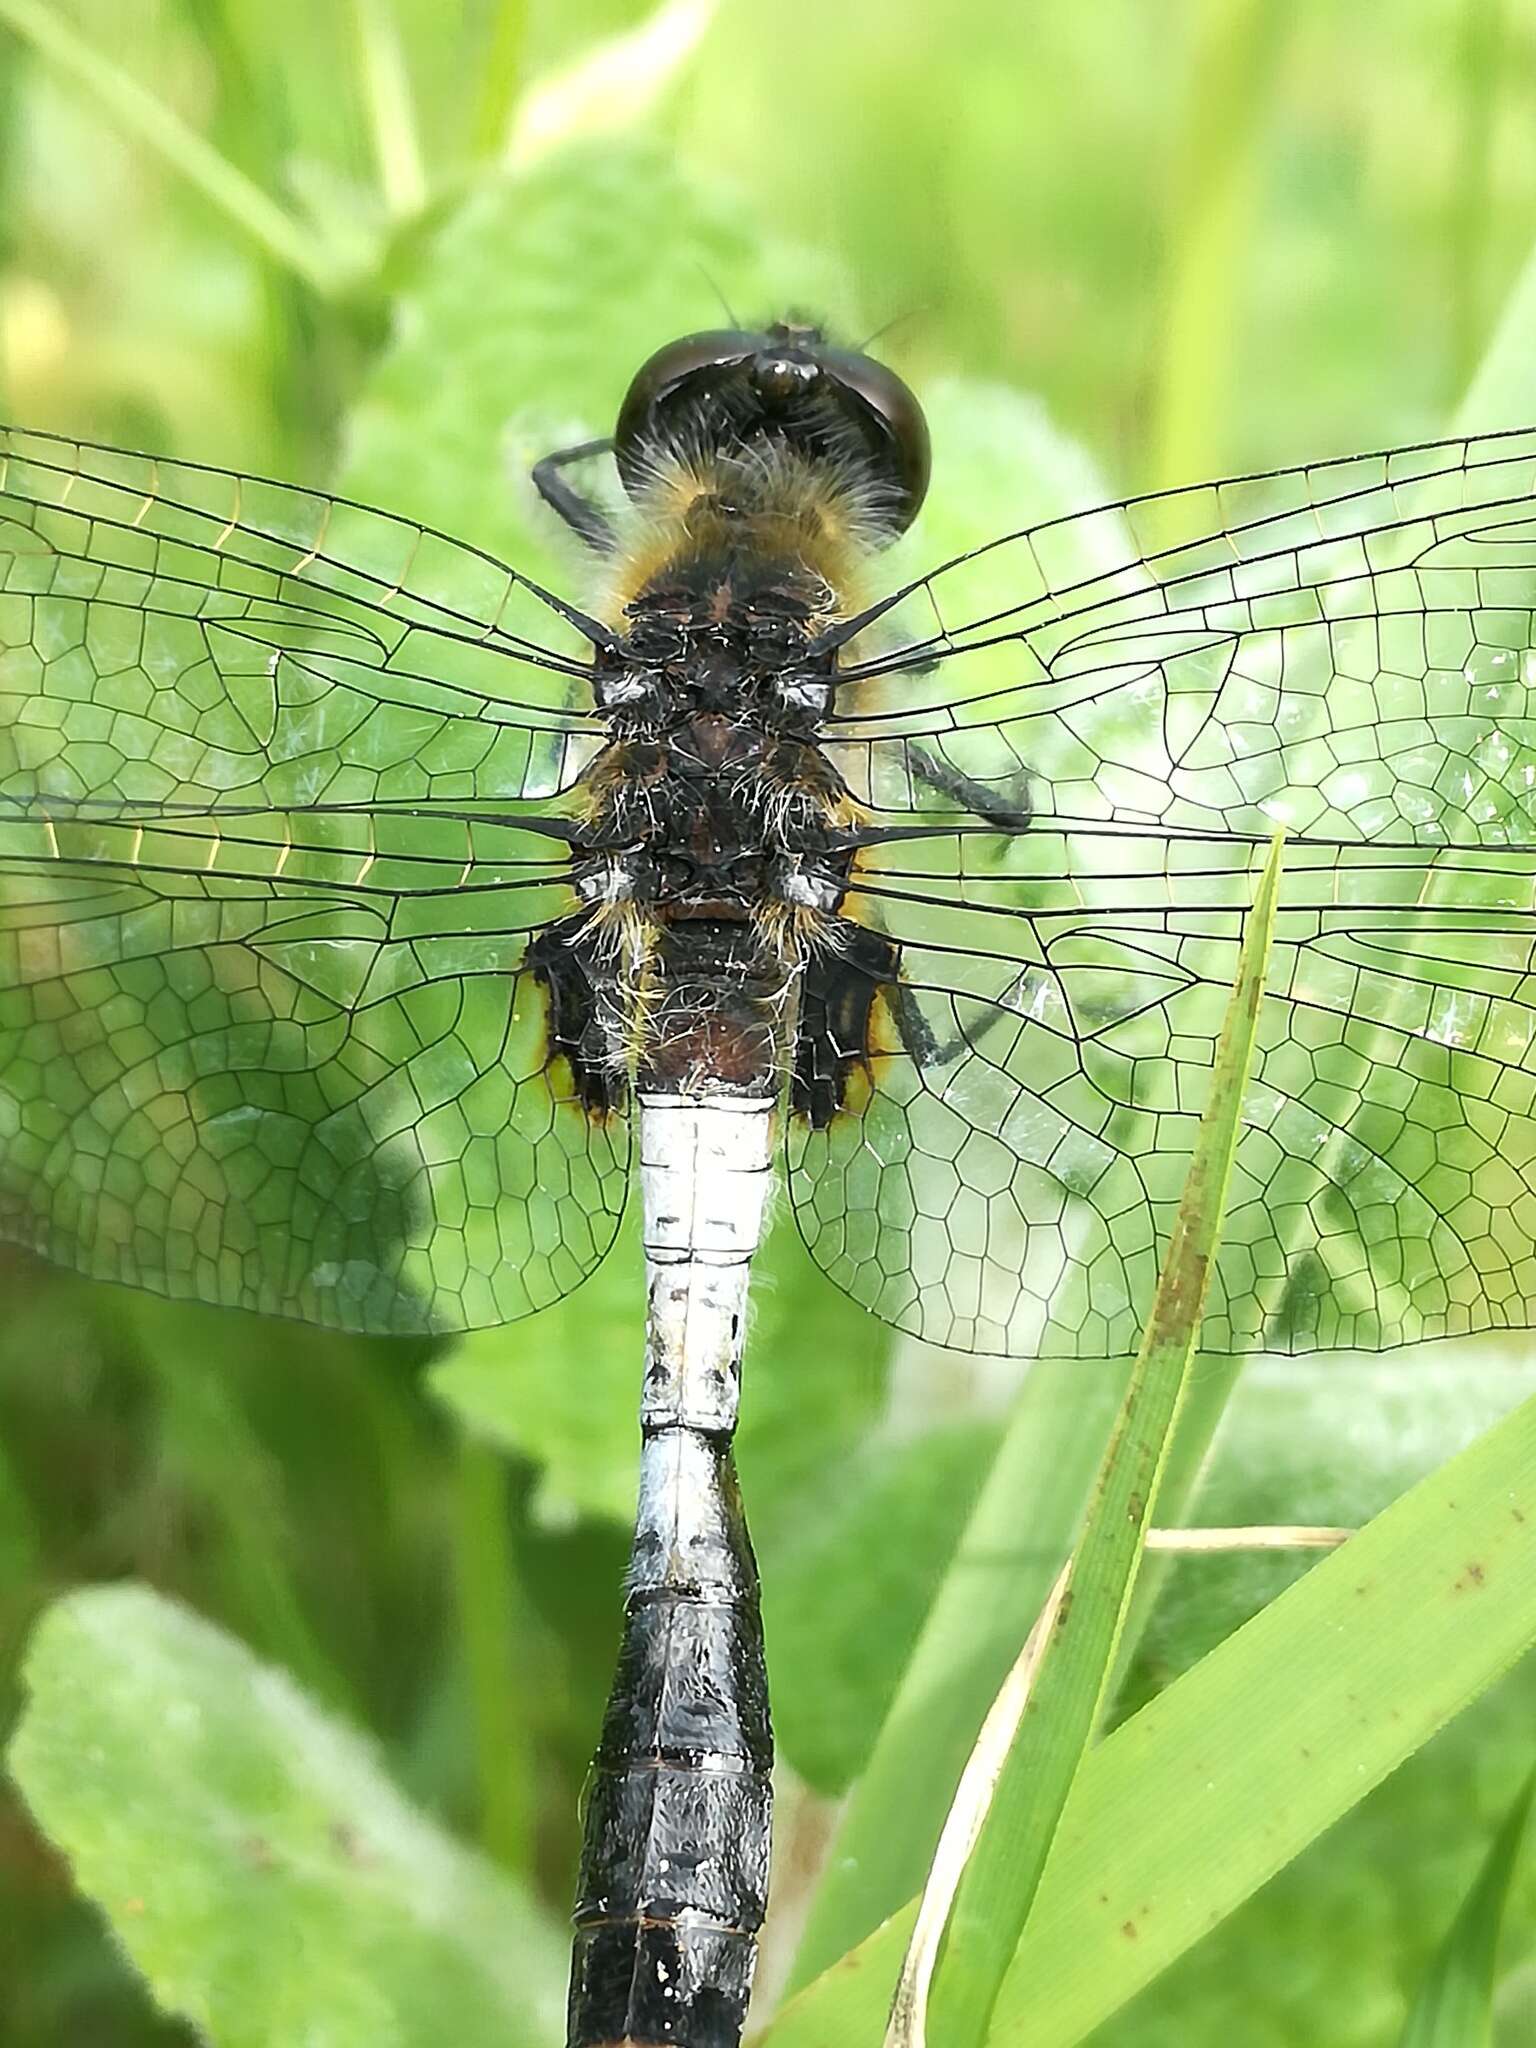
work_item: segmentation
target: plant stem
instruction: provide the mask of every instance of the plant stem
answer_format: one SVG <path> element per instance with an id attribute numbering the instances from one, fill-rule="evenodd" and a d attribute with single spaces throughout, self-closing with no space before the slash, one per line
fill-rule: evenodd
<path id="1" fill-rule="evenodd" d="M 1491 145 L 1502 73 L 1503 0 L 1467 0 L 1460 29 L 1461 123 L 1447 250 L 1452 318 L 1453 377 L 1458 390 L 1465 386 L 1478 360 L 1483 337 L 1482 306 L 1489 209 Z"/>
<path id="2" fill-rule="evenodd" d="M 364 103 L 367 109 L 385 203 L 392 218 L 408 218 L 423 210 L 428 190 L 418 134 L 410 80 L 397 27 L 386 0 L 353 0 Z"/>
<path id="3" fill-rule="evenodd" d="M 506 1462 L 496 1450 L 466 1438 L 459 1452 L 456 1563 L 461 1627 L 469 1675 L 481 1813 L 480 1837 L 485 1850 L 510 1870 L 526 1870 L 532 1862 L 533 1810 L 532 1740 L 528 1717 L 520 1705 L 528 1683 L 525 1654 L 520 1656 L 526 1611 L 510 1535 L 510 1503 Z"/>
<path id="4" fill-rule="evenodd" d="M 36 0 L 0 0 L 0 22 L 6 23 L 52 65 L 94 95 L 124 129 L 151 148 L 260 245 L 322 295 L 335 294 L 343 281 L 322 243 L 167 106 L 116 65 L 98 53 L 64 21 Z"/>
<path id="5" fill-rule="evenodd" d="M 473 126 L 473 143 L 476 155 L 491 160 L 501 156 L 510 134 L 521 82 L 526 28 L 525 0 L 503 0 L 497 9 L 489 45 L 482 65 L 480 91 Z"/>

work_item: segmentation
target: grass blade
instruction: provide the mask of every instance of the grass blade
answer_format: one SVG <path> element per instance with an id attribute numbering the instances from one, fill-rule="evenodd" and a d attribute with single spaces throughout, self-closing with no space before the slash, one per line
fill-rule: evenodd
<path id="1" fill-rule="evenodd" d="M 1519 1857 L 1536 1788 L 1534 1772 L 1499 1828 L 1477 1878 L 1422 1985 L 1400 2040 L 1400 2048 L 1486 2048 L 1491 2036 L 1493 1992 L 1498 1939 L 1511 1882 Z"/>
<path id="2" fill-rule="evenodd" d="M 479 68 L 480 85 L 471 131 L 477 156 L 489 159 L 496 157 L 507 142 L 521 84 L 528 24 L 525 0 L 499 0 Z"/>
<path id="3" fill-rule="evenodd" d="M 1042 1360 L 1029 1372 L 990 1473 L 927 1618 L 865 1772 L 850 1794 L 797 1952 L 791 1985 L 799 1991 L 861 1942 L 921 1884 L 944 1822 L 946 1791 L 957 1783 L 990 1699 L 997 1694 L 1069 1551 L 1123 1392 L 1130 1362 L 1107 1361 L 1086 1380 L 1079 1360 Z"/>
<path id="4" fill-rule="evenodd" d="M 990 2048 L 1072 2048 L 1304 1849 L 1483 1692 L 1536 1640 L 1536 1401 L 1531 1399 L 1399 1499 L 1096 1747 L 1084 1760 L 1030 1919 L 998 2001 Z M 907 1906 L 788 2004 L 765 2035 L 765 2048 L 845 2048 L 848 2041 L 878 2037 L 916 1908 Z"/>
<path id="5" fill-rule="evenodd" d="M 1030 1698 L 1034 1680 L 1057 1622 L 1070 1568 L 1064 1565 L 1015 1665 L 992 1707 L 962 1777 L 939 1843 L 893 2003 L 884 2048 L 926 2048 L 926 1998 L 955 1893 L 982 1826 L 1004 1762 Z"/>
<path id="6" fill-rule="evenodd" d="M 1211 1088 L 1143 1342 L 1070 1572 L 1068 1585 L 1025 1717 L 1000 1774 L 987 1818 L 958 1889 L 932 1998 L 934 2033 L 950 2048 L 980 2048 L 1039 1884 L 1059 1820 L 1106 1698 L 1141 1551 L 1198 1337 L 1210 1271 L 1215 1256 L 1257 1028 L 1281 871 L 1283 837 L 1276 834 L 1246 926 L 1237 977 L 1214 1067 Z"/>

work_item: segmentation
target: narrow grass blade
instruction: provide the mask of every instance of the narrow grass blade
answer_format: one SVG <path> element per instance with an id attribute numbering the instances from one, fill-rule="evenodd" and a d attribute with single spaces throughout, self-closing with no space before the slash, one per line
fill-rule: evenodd
<path id="1" fill-rule="evenodd" d="M 490 159 L 498 155 L 507 143 L 521 82 L 528 25 L 525 0 L 503 0 L 496 6 L 479 69 L 478 99 L 471 129 L 476 154 Z"/>
<path id="2" fill-rule="evenodd" d="M 999 1998 L 989 2048 L 1073 2048 L 1386 1778 L 1536 1643 L 1536 1399 L 1530 1400 L 1418 1484 L 1093 1749 L 1085 1759 L 1027 1927 Z M 837 2048 L 879 2036 L 915 1913 L 910 1904 L 789 2002 L 764 2036 L 764 2048 Z"/>
<path id="3" fill-rule="evenodd" d="M 790 1986 L 800 1991 L 856 1947 L 922 1884 L 944 1821 L 948 1790 L 958 1781 L 990 1699 L 996 1695 L 1071 1546 L 1127 1381 L 1129 1361 L 1106 1361 L 1086 1376 L 1080 1360 L 1041 1360 L 1027 1376 L 990 1473 L 926 1620 L 868 1764 L 848 1797 L 795 1959 Z"/>
<path id="4" fill-rule="evenodd" d="M 1234 280 L 1242 275 L 1249 240 L 1256 157 L 1264 132 L 1264 101 L 1278 74 L 1276 51 L 1292 13 L 1272 0 L 1204 0 L 1192 12 L 1194 43 L 1188 101 L 1180 127 L 1179 159 L 1175 169 L 1173 217 L 1168 226 L 1169 255 L 1150 443 L 1153 483 L 1182 482 L 1214 470 L 1224 425 L 1222 410 L 1230 395 L 1236 343 Z"/>
<path id="5" fill-rule="evenodd" d="M 1070 1567 L 1064 1565 L 1012 1671 L 993 1704 L 962 1777 L 936 1852 L 893 2003 L 884 2048 L 925 2048 L 927 1996 L 955 1893 L 982 1826 L 1002 1768 L 1030 1698 L 1034 1680 L 1059 1615 Z"/>
<path id="6" fill-rule="evenodd" d="M 322 294 L 333 294 L 345 283 L 324 245 L 171 109 L 89 44 L 54 10 L 34 0 L 0 0 L 0 20 L 31 44 L 54 67 L 90 92 L 123 128 L 161 156 L 267 252 Z"/>
<path id="7" fill-rule="evenodd" d="M 1536 1788 L 1534 1772 L 1498 1830 L 1481 1870 L 1424 1981 L 1400 2039 L 1400 2048 L 1486 2048 L 1491 2039 L 1493 1994 L 1498 1940 L 1510 1884 L 1519 1859 Z"/>
<path id="8" fill-rule="evenodd" d="M 1256 1035 L 1281 873 L 1283 836 L 1275 835 L 1249 918 L 1202 1121 L 1143 1342 L 1070 1572 L 1068 1586 L 1021 1727 L 998 1777 L 995 1794 L 956 1896 L 931 2002 L 934 2035 L 950 2048 L 979 2048 L 1033 1902 L 1064 1805 L 1096 1727 L 1110 1681 L 1141 1550 L 1197 1341 L 1209 1277 L 1219 1243 L 1223 1209 Z"/>

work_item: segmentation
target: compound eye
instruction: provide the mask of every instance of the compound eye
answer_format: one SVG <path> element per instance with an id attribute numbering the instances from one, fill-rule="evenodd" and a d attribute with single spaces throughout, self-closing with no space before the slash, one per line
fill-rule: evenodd
<path id="1" fill-rule="evenodd" d="M 690 393 L 738 371 L 762 349 L 762 334 L 735 329 L 707 331 L 686 336 L 661 348 L 644 363 L 634 377 L 622 405 L 614 433 L 614 457 L 627 488 L 634 489 L 643 472 L 643 451 L 662 434 L 669 419 L 683 408 Z"/>
<path id="2" fill-rule="evenodd" d="M 897 493 L 896 519 L 899 531 L 911 524 L 925 497 L 931 470 L 931 448 L 926 420 L 914 393 L 896 373 L 866 355 L 852 351 L 834 351 L 825 355 L 825 373 L 859 401 L 878 431 L 891 481 Z"/>

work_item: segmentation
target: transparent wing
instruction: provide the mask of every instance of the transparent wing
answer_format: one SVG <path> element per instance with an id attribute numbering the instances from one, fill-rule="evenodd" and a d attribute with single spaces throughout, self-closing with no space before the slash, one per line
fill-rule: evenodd
<path id="1" fill-rule="evenodd" d="M 1184 1178 L 1264 844 L 1115 831 L 1076 835 L 1040 827 L 1008 840 L 987 832 L 935 833 L 865 853 L 851 911 L 902 941 L 905 991 L 883 991 L 873 1043 L 856 1048 L 870 1092 L 861 1114 L 790 1132 L 789 1182 L 794 1212 L 814 1258 L 844 1291 L 901 1329 L 960 1349 L 1117 1355 L 1135 1347 Z M 1289 846 L 1260 1046 L 1201 1344 L 1213 1350 L 1362 1346 L 1536 1322 L 1536 882 L 1529 850 L 1301 845 Z"/>
<path id="2" fill-rule="evenodd" d="M 277 806 L 546 796 L 568 785 L 601 732 L 585 698 L 581 642 L 555 601 L 510 568 L 426 528 L 316 492 L 10 429 L 0 431 L 0 794 L 104 805 Z"/>
<path id="3" fill-rule="evenodd" d="M 591 1120 L 550 1047 L 544 990 L 525 964 L 531 936 L 573 905 L 558 839 L 465 814 L 337 811 L 84 820 L 33 817 L 0 811 L 0 1233 L 81 1271 L 183 1297 L 369 1332 L 429 1332 L 498 1323 L 546 1305 L 578 1285 L 611 1243 L 628 1186 L 628 1132 L 621 1120 Z"/>
<path id="4" fill-rule="evenodd" d="M 1529 690 L 1536 673 L 1536 431 L 1464 439 L 1156 494 L 1006 536 L 905 586 L 857 639 L 839 690 L 834 750 L 853 788 L 881 809 L 956 813 L 983 805 L 1008 814 L 1202 832 L 1267 833 L 1274 825 L 1351 844 L 1383 839 L 1493 846 L 1532 839 L 1536 807 L 1536 727 Z"/>

